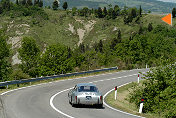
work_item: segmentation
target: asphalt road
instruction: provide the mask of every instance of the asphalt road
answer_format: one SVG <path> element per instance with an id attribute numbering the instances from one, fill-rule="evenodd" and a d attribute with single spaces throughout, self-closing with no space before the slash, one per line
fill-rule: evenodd
<path id="1" fill-rule="evenodd" d="M 113 110 L 104 105 L 104 108 L 87 107 L 75 108 L 71 106 L 68 102 L 68 98 L 67 97 L 69 89 L 78 83 L 86 83 L 91 82 L 95 84 L 96 84 L 99 89 L 99 90 L 103 95 L 110 90 L 116 86 L 119 86 L 126 83 L 134 81 L 137 81 L 137 76 L 138 72 L 145 72 L 149 70 L 147 69 L 136 69 L 136 70 L 117 72 L 109 74 L 103 74 L 95 76 L 86 77 L 74 79 L 60 81 L 44 84 L 26 88 L 10 92 L 1 96 L 1 97 L 3 101 L 3 106 L 5 114 L 5 118 L 69 118 L 123 118 L 134 118 L 135 116 L 130 115 L 126 114 L 116 111 Z"/>

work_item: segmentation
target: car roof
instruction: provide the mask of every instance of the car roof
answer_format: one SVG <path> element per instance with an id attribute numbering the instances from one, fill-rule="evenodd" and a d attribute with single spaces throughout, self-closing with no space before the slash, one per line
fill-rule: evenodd
<path id="1" fill-rule="evenodd" d="M 94 84 L 90 83 L 81 83 L 77 84 L 77 86 L 96 86 Z"/>

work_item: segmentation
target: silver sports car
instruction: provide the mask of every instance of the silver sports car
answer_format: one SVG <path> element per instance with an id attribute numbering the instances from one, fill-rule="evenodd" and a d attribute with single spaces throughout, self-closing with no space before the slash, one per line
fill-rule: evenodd
<path id="1" fill-rule="evenodd" d="M 97 88 L 94 84 L 88 83 L 79 83 L 81 84 L 77 84 L 74 88 L 75 89 L 70 90 L 68 94 L 69 102 L 72 106 L 79 105 L 79 104 L 90 105 L 98 105 L 99 107 L 103 107 L 103 97 L 101 93 L 100 94 Z"/>

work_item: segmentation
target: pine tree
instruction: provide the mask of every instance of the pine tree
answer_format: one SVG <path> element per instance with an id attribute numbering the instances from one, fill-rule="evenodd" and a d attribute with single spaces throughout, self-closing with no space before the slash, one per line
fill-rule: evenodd
<path id="1" fill-rule="evenodd" d="M 176 16 L 176 8 L 173 8 L 172 13 L 172 17 L 175 18 Z"/>
<path id="2" fill-rule="evenodd" d="M 3 8 L 1 4 L 0 5 L 0 14 L 3 13 Z"/>
<path id="3" fill-rule="evenodd" d="M 139 35 L 143 33 L 143 29 L 141 25 L 138 32 Z"/>
<path id="4" fill-rule="evenodd" d="M 111 49 L 115 49 L 113 48 L 117 45 L 118 41 L 117 38 L 113 38 L 112 42 L 111 40 L 111 46 L 110 44 Z"/>
<path id="5" fill-rule="evenodd" d="M 26 0 L 22 0 L 21 4 L 24 6 L 25 4 L 26 6 Z"/>
<path id="6" fill-rule="evenodd" d="M 102 53 L 103 51 L 103 44 L 102 40 L 100 40 L 98 46 L 100 52 Z"/>
<path id="7" fill-rule="evenodd" d="M 52 6 L 53 10 L 57 10 L 59 6 L 58 1 L 56 0 L 54 1 Z"/>
<path id="8" fill-rule="evenodd" d="M 134 8 L 132 8 L 131 13 L 132 14 L 130 14 L 132 18 L 135 18 L 137 16 L 136 11 L 136 9 Z"/>
<path id="9" fill-rule="evenodd" d="M 140 4 L 139 14 L 141 18 L 142 15 L 142 9 Z"/>
<path id="10" fill-rule="evenodd" d="M 106 7 L 104 7 L 103 11 L 103 15 L 105 18 L 108 13 Z"/>
<path id="11" fill-rule="evenodd" d="M 98 16 L 99 18 L 103 18 L 103 16 L 101 7 L 99 7 L 98 10 Z"/>
<path id="12" fill-rule="evenodd" d="M 43 2 L 44 1 L 40 0 L 38 4 L 40 6 L 38 7 L 43 7 Z"/>
<path id="13" fill-rule="evenodd" d="M 64 2 L 63 6 L 62 6 L 65 11 L 68 7 L 68 6 L 67 2 Z"/>
<path id="14" fill-rule="evenodd" d="M 34 0 L 34 6 L 38 5 L 38 0 Z"/>
<path id="15" fill-rule="evenodd" d="M 153 29 L 152 23 L 149 23 L 148 26 L 148 30 L 150 33 Z"/>
<path id="16" fill-rule="evenodd" d="M 121 41 L 121 30 L 118 30 L 118 38 L 120 44 Z"/>
<path id="17" fill-rule="evenodd" d="M 114 9 L 112 12 L 112 19 L 116 19 L 116 13 Z"/>
<path id="18" fill-rule="evenodd" d="M 26 4 L 29 6 L 32 6 L 33 5 L 32 0 L 27 0 Z"/>
<path id="19" fill-rule="evenodd" d="M 120 15 L 120 9 L 118 5 L 115 5 L 114 7 L 115 15 L 118 16 Z"/>
<path id="20" fill-rule="evenodd" d="M 16 4 L 19 5 L 19 0 L 16 0 Z"/>

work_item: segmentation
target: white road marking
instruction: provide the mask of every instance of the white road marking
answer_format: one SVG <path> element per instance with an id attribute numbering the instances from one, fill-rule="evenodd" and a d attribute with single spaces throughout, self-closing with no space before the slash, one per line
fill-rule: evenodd
<path id="1" fill-rule="evenodd" d="M 112 89 L 106 93 L 103 97 L 104 99 L 103 100 L 103 104 L 109 108 L 115 111 L 123 113 L 129 115 L 141 118 L 146 118 L 144 117 L 143 117 L 136 115 L 126 112 L 119 110 L 110 106 L 104 101 L 106 96 L 111 92 L 115 89 L 114 88 Z M 127 83 L 126 83 L 117 87 L 118 88 L 119 88 L 128 84 L 131 83 L 131 82 Z"/>
<path id="2" fill-rule="evenodd" d="M 71 88 L 65 89 L 53 95 L 50 99 L 50 105 L 54 110 L 63 115 L 69 118 L 74 118 L 74 117 L 67 114 L 56 108 L 53 103 L 54 98 L 58 95 L 73 88 L 72 86 Z M 124 76 L 115 78 L 107 79 L 100 80 L 96 81 L 88 82 L 91 83 L 95 83 L 105 81 L 117 79 L 122 78 L 133 76 L 138 74 L 131 74 L 133 75 Z M 104 102 L 104 101 L 103 99 L 103 103 L 108 107 L 113 110 L 126 114 L 133 116 L 140 117 L 140 116 L 135 115 L 125 112 L 121 111 L 111 107 Z M 113 89 L 111 90 L 104 95 L 104 99 L 105 98 L 107 94 L 111 92 L 113 90 L 115 89 Z M 129 83 L 127 83 L 125 84 L 124 84 L 120 86 L 117 87 L 119 87 L 123 86 L 127 84 Z"/>
<path id="3" fill-rule="evenodd" d="M 23 87 L 11 90 L 1 93 L 0 95 L 4 95 L 8 93 L 13 92 L 15 91 L 24 89 L 34 87 L 44 85 L 49 83 L 40 83 L 42 84 L 30 85 L 32 86 Z M 114 72 L 110 73 L 102 74 L 92 76 L 82 77 L 77 78 L 75 79 L 80 79 L 92 77 L 104 75 L 108 75 L 116 73 L 121 73 L 119 72 L 123 73 L 128 71 L 139 70 L 143 70 L 141 69 L 135 69 L 131 70 L 127 70 L 118 72 Z M 61 82 L 69 80 L 73 80 L 71 79 L 67 79 L 63 80 L 59 80 L 51 82 L 48 82 L 52 84 L 53 83 Z M 71 116 L 70 116 L 69 118 L 75 118 Z M 55 94 L 57 96 L 59 94 L 61 93 L 58 93 L 57 95 Z M 106 80 L 110 80 L 112 79 L 108 79 Z M 94 82 L 90 82 L 88 83 L 92 83 Z M 64 113 L 62 113 L 66 115 L 65 116 L 67 115 Z M 122 77 L 117 77 L 120 78 Z M 55 110 L 58 112 L 56 109 Z M 63 92 L 62 90 L 61 92 Z M 54 100 L 54 97 L 53 98 Z M 51 101 L 51 98 L 50 99 Z"/>

